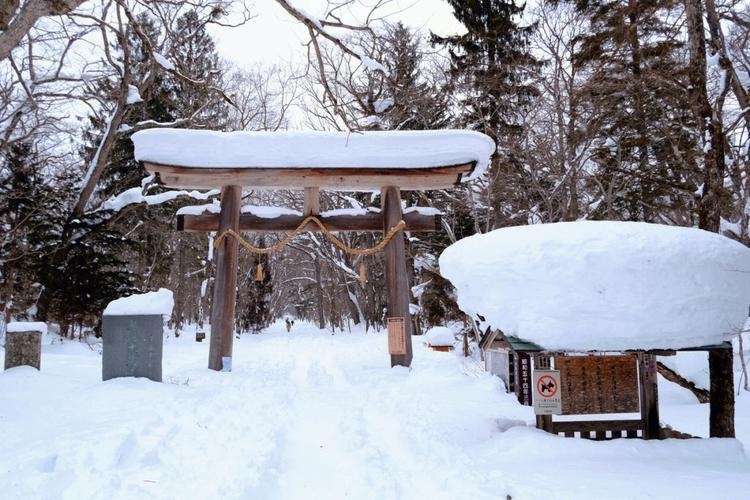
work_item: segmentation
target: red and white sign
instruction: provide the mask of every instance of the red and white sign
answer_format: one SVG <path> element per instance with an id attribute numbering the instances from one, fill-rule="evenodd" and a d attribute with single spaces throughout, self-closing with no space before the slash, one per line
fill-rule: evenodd
<path id="1" fill-rule="evenodd" d="M 535 414 L 540 415 L 562 414 L 562 406 L 560 388 L 560 372 L 556 370 L 535 370 L 533 378 L 534 384 L 533 399 L 533 403 Z"/>

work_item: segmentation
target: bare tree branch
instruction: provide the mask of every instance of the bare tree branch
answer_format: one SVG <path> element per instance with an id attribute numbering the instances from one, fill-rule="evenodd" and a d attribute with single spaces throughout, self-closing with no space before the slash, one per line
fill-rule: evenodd
<path id="1" fill-rule="evenodd" d="M 18 46 L 34 25 L 39 19 L 48 16 L 68 14 L 87 0 L 27 0 L 17 13 L 13 16 L 18 4 L 18 0 L 14 0 L 0 12 L 0 48 L 0 61 L 6 59 L 14 48 Z"/>

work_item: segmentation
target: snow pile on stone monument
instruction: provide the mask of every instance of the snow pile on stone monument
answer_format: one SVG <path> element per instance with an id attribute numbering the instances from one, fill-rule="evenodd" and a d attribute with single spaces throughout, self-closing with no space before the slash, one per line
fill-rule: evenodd
<path id="1" fill-rule="evenodd" d="M 741 329 L 747 316 L 750 302 L 750 249 L 725 237 L 697 229 L 632 222 L 584 221 L 505 228 L 459 241 L 444 251 L 440 258 L 440 272 L 456 286 L 460 307 L 475 318 L 482 314 L 487 323 L 509 335 L 537 343 L 547 349 L 581 351 L 695 347 L 720 343 Z"/>
<path id="2" fill-rule="evenodd" d="M 6 325 L 6 331 L 10 333 L 23 332 L 41 332 L 42 334 L 46 334 L 48 330 L 46 323 L 42 322 L 26 322 L 22 321 L 20 322 L 11 322 Z"/>
<path id="3" fill-rule="evenodd" d="M 103 315 L 108 316 L 155 315 L 171 316 L 174 305 L 173 293 L 169 289 L 162 288 L 157 291 L 123 297 L 115 300 L 109 303 L 103 312 Z"/>

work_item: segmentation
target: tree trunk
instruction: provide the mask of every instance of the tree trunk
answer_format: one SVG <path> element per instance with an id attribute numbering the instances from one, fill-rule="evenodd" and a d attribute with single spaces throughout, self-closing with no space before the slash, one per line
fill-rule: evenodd
<path id="1" fill-rule="evenodd" d="M 719 17 L 717 12 L 715 0 L 705 0 L 706 12 L 706 17 L 709 29 L 712 48 L 713 51 L 719 54 L 719 63 L 721 68 L 727 72 L 730 79 L 730 86 L 738 102 L 741 109 L 745 110 L 744 117 L 746 127 L 750 129 L 750 115 L 747 111 L 750 107 L 750 98 L 741 81 L 738 76 L 730 57 L 728 56 Z"/>
<path id="2" fill-rule="evenodd" d="M 706 48 L 701 0 L 685 0 L 686 17 L 690 50 L 689 78 L 691 83 L 689 94 L 696 120 L 701 128 L 701 135 L 704 140 L 704 184 L 698 208 L 699 228 L 718 233 L 720 228 L 724 170 L 724 134 L 719 116 L 720 110 L 713 109 L 710 103 L 707 90 L 707 81 Z M 710 389 L 711 393 L 710 410 L 710 437 L 734 437 L 734 409 L 733 354 L 731 350 L 709 351 Z"/>

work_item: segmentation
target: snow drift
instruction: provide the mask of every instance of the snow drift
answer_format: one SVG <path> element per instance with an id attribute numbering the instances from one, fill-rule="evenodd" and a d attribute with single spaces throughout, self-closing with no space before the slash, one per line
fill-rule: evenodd
<path id="1" fill-rule="evenodd" d="M 501 329 L 504 333 L 532 341 L 548 349 L 580 351 L 695 347 L 721 343 L 743 327 L 750 301 L 750 249 L 728 238 L 698 229 L 631 222 L 585 221 L 505 228 L 459 241 L 444 251 L 440 258 L 440 271 L 456 286 L 460 308 L 473 316 L 481 314 L 492 327 Z"/>

